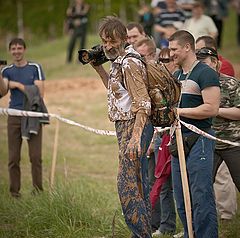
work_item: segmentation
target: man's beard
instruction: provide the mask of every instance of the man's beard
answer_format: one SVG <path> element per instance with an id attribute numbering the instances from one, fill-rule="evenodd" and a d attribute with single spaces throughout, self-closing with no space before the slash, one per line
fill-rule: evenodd
<path id="1" fill-rule="evenodd" d="M 121 55 L 122 52 L 124 52 L 124 42 L 123 40 L 118 48 L 115 48 L 113 47 L 109 50 L 107 50 L 103 47 L 104 52 L 106 57 L 111 60 L 112 60 L 116 59 L 119 55 Z"/>

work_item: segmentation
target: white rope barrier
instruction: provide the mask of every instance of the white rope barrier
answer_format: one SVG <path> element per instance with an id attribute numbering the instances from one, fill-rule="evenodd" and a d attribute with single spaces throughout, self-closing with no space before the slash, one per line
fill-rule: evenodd
<path id="1" fill-rule="evenodd" d="M 6 108 L 0 108 L 0 115 L 22 116 L 31 117 L 52 117 L 71 125 L 77 126 L 94 133 L 102 135 L 112 136 L 116 136 L 116 132 L 114 131 L 96 129 L 86 126 L 68 119 L 62 117 L 56 114 L 48 113 L 35 112 L 19 110 Z M 239 146 L 240 148 L 240 143 L 238 142 L 233 142 L 226 140 L 222 140 L 211 135 L 201 130 L 193 125 L 186 123 L 180 120 L 180 123 L 190 130 L 196 133 L 204 136 L 210 139 L 216 140 L 225 143 L 235 146 Z M 170 127 L 160 128 L 162 127 L 156 127 L 154 128 L 156 132 L 162 132 L 166 131 L 170 129 Z"/>
<path id="2" fill-rule="evenodd" d="M 71 120 L 63 118 L 56 114 L 48 113 L 35 112 L 27 111 L 12 109 L 4 108 L 0 108 L 0 116 L 1 114 L 6 115 L 17 116 L 36 117 L 52 117 L 64 122 L 71 125 L 77 126 L 89 131 L 93 132 L 97 134 L 111 136 L 116 136 L 116 133 L 113 131 L 104 130 L 96 129 L 86 126 L 83 125 L 79 123 L 77 123 Z"/>

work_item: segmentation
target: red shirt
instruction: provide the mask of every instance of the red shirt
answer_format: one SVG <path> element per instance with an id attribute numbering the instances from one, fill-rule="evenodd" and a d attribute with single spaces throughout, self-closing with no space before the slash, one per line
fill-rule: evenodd
<path id="1" fill-rule="evenodd" d="M 222 65 L 220 69 L 220 73 L 226 74 L 226 75 L 230 76 L 235 77 L 235 74 L 234 69 L 231 63 L 227 60 L 221 57 L 223 56 L 219 55 L 218 54 L 219 59 L 222 63 Z"/>

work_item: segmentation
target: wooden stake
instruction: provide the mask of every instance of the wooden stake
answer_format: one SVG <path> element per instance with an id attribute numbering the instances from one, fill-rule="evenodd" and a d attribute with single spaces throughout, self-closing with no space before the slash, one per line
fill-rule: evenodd
<path id="1" fill-rule="evenodd" d="M 55 135 L 54 142 L 54 149 L 53 153 L 52 166 L 51 172 L 50 187 L 50 191 L 52 191 L 54 183 L 55 168 L 56 166 L 57 150 L 58 144 L 59 128 L 59 121 L 57 118 L 56 123 Z"/>
<path id="2" fill-rule="evenodd" d="M 178 123 L 178 126 L 176 130 L 176 137 L 177 145 L 179 160 L 181 175 L 182 184 L 183 190 L 184 199 L 187 222 L 187 223 L 189 238 L 194 238 L 192 224 L 192 223 L 191 202 L 190 197 L 188 181 L 187 174 L 185 158 L 183 143 L 181 130 L 180 125 L 180 123 Z"/>

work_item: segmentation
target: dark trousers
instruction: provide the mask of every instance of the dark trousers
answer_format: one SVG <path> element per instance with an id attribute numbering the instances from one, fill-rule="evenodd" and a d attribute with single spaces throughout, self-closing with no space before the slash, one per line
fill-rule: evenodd
<path id="1" fill-rule="evenodd" d="M 230 172 L 232 178 L 239 192 L 240 192 L 240 147 L 233 147 L 235 148 L 230 148 L 222 150 L 218 150 L 216 149 L 214 153 L 214 157 L 213 176 L 213 180 L 214 182 L 215 178 L 217 171 L 223 160 L 224 160 Z"/>
<path id="2" fill-rule="evenodd" d="M 71 62 L 72 60 L 72 56 L 74 48 L 77 38 L 81 38 L 79 48 L 79 50 L 84 48 L 85 44 L 86 37 L 87 25 L 88 24 L 82 24 L 82 25 L 76 28 L 75 28 L 70 40 L 68 50 L 68 62 Z"/>
<path id="3" fill-rule="evenodd" d="M 211 16 L 211 17 L 213 20 L 218 30 L 218 35 L 216 41 L 217 39 L 217 44 L 218 48 L 221 48 L 222 38 L 223 25 L 223 21 L 216 18 L 218 17 L 214 16 Z"/>
<path id="4" fill-rule="evenodd" d="M 8 167 L 10 179 L 10 191 L 12 195 L 18 194 L 20 190 L 20 183 L 21 185 L 20 178 L 21 180 L 20 162 L 21 156 L 20 158 L 22 142 L 21 131 L 21 117 L 13 116 L 8 116 L 8 152 L 9 156 L 8 161 Z M 27 140 L 28 144 L 29 154 L 31 164 L 32 180 L 34 187 L 39 190 L 43 190 L 42 183 L 42 161 L 41 157 L 42 143 L 42 129 L 41 126 L 37 135 L 31 134 L 30 140 Z"/>

